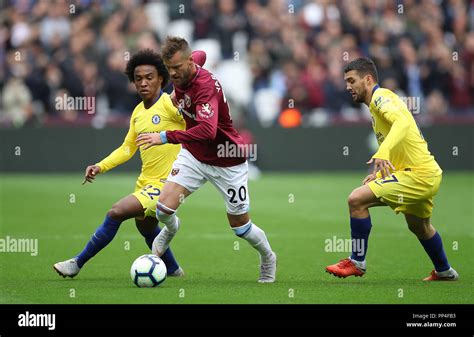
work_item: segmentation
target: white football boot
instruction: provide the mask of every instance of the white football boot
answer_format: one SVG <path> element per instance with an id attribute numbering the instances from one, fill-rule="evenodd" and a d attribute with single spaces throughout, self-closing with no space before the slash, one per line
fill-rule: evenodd
<path id="1" fill-rule="evenodd" d="M 271 283 L 275 282 L 276 277 L 276 273 L 277 257 L 276 255 L 273 251 L 271 255 L 266 262 L 261 262 L 260 269 L 260 276 L 258 280 L 259 283 Z"/>
<path id="2" fill-rule="evenodd" d="M 166 226 L 164 226 L 161 231 L 155 238 L 152 245 L 152 254 L 156 255 L 160 258 L 168 248 L 171 241 L 175 235 L 177 233 L 171 233 Z M 179 225 L 179 219 L 178 221 L 178 227 Z"/>
<path id="3" fill-rule="evenodd" d="M 172 273 L 167 275 L 169 277 L 184 277 L 185 275 L 184 271 L 180 266 L 177 270 Z"/>
<path id="4" fill-rule="evenodd" d="M 451 267 L 447 270 L 442 272 L 438 272 L 434 270 L 431 273 L 431 275 L 423 279 L 425 281 L 456 281 L 460 278 L 459 277 L 458 273 Z"/>
<path id="5" fill-rule="evenodd" d="M 79 273 L 81 268 L 78 267 L 77 261 L 76 257 L 62 262 L 59 262 L 53 265 L 54 270 L 60 275 L 64 277 L 69 277 L 73 278 L 75 276 Z"/>

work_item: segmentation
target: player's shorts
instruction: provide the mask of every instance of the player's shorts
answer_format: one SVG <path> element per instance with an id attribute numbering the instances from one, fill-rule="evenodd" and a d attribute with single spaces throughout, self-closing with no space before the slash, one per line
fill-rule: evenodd
<path id="1" fill-rule="evenodd" d="M 164 184 L 164 182 L 160 182 L 147 180 L 139 178 L 136 183 L 135 190 L 132 194 L 137 198 L 145 210 L 145 216 L 156 217 L 156 205 L 160 194 Z"/>
<path id="2" fill-rule="evenodd" d="M 438 191 L 442 179 L 442 175 L 432 176 L 420 174 L 415 171 L 397 171 L 384 179 L 380 178 L 368 183 L 368 186 L 379 200 L 388 205 L 397 213 L 401 212 L 405 214 L 414 215 L 421 218 L 427 218 L 431 216 L 433 208 L 433 199 Z"/>
<path id="3" fill-rule="evenodd" d="M 225 201 L 227 213 L 234 215 L 239 215 L 249 212 L 249 195 L 247 186 L 248 178 L 248 165 L 247 161 L 239 165 L 228 167 L 220 167 L 206 164 L 199 161 L 187 150 L 182 148 L 172 168 L 167 180 L 181 185 L 189 191 L 194 192 L 209 180 L 219 191 L 222 195 Z"/>

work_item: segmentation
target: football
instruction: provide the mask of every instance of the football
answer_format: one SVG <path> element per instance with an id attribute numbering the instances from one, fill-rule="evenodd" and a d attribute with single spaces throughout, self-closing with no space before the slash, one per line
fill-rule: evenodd
<path id="1" fill-rule="evenodd" d="M 161 260 L 158 256 L 150 254 L 146 254 L 137 258 L 133 263 L 130 272 L 132 281 L 139 287 L 155 287 L 164 282 L 167 275 L 167 271 L 165 263 Z"/>

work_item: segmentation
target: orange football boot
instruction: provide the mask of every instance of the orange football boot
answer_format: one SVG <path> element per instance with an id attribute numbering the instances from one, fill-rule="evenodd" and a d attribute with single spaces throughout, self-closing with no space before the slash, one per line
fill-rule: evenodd
<path id="1" fill-rule="evenodd" d="M 454 281 L 458 280 L 459 276 L 455 270 L 451 268 L 447 271 L 449 271 L 449 275 L 445 276 L 441 276 L 434 270 L 432 270 L 431 275 L 423 279 L 423 281 Z"/>
<path id="2" fill-rule="evenodd" d="M 366 273 L 365 269 L 362 269 L 358 268 L 350 258 L 346 258 L 341 260 L 336 264 L 331 265 L 326 267 L 326 272 L 327 272 L 336 276 L 340 278 L 345 278 L 352 275 L 361 277 Z"/>

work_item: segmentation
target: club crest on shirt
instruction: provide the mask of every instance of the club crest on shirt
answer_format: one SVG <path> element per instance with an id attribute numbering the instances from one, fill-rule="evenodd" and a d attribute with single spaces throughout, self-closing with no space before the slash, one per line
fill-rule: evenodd
<path id="1" fill-rule="evenodd" d="M 201 105 L 201 109 L 198 112 L 199 116 L 203 118 L 210 118 L 213 116 L 214 112 L 212 108 L 209 103 L 206 103 Z"/>
<path id="2" fill-rule="evenodd" d="M 186 108 L 190 108 L 191 106 L 191 99 L 186 93 L 184 96 L 184 100 L 185 106 Z"/>
<path id="3" fill-rule="evenodd" d="M 158 124 L 160 123 L 160 119 L 161 120 L 159 115 L 154 115 L 152 118 L 152 123 L 154 124 Z"/>
<path id="4" fill-rule="evenodd" d="M 177 169 L 178 168 L 173 168 L 171 172 L 172 177 L 173 176 L 176 176 L 179 172 L 180 169 L 179 168 Z"/>

